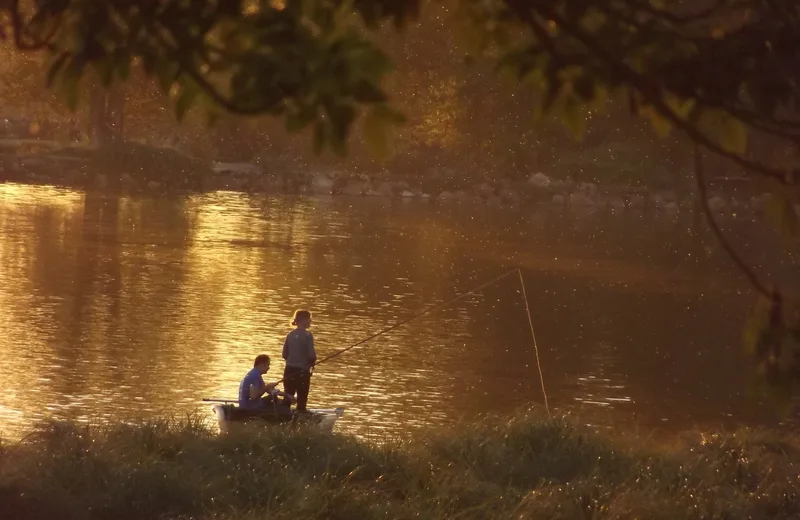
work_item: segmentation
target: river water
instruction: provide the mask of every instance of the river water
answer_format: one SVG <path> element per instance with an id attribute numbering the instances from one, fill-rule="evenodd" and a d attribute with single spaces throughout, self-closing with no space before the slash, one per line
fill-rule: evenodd
<path id="1" fill-rule="evenodd" d="M 239 382 L 259 352 L 274 357 L 268 381 L 282 375 L 281 347 L 293 310 L 308 307 L 314 314 L 313 331 L 320 358 L 520 266 L 524 275 L 550 409 L 574 413 L 589 424 L 666 430 L 741 424 L 779 424 L 772 410 L 746 398 L 746 363 L 741 351 L 741 328 L 753 295 L 710 236 L 693 232 L 691 219 L 567 211 L 555 208 L 513 210 L 455 203 L 449 206 L 374 198 L 301 198 L 253 196 L 230 192 L 167 198 L 121 197 L 42 186 L 0 184 L 0 436 L 16 439 L 43 418 L 69 418 L 87 421 L 126 419 L 173 412 L 211 412 L 203 397 L 235 397 Z M 518 277 L 513 276 L 352 350 L 316 369 L 309 406 L 347 408 L 338 429 L 368 437 L 396 436 L 488 413 L 505 414 L 529 405 L 543 406 L 543 392 Z M 783 276 L 797 268 L 790 259 L 768 259 L 761 251 L 777 242 L 761 225 L 730 219 L 726 224 L 753 262 Z"/>

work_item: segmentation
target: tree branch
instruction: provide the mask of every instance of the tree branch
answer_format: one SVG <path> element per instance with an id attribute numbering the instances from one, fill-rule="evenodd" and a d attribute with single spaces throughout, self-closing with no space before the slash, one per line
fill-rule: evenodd
<path id="1" fill-rule="evenodd" d="M 244 108 L 238 105 L 218 91 L 199 70 L 170 43 L 163 36 L 158 30 L 148 30 L 165 50 L 176 60 L 179 65 L 179 72 L 185 74 L 195 82 L 201 90 L 220 106 L 231 113 L 237 115 L 249 116 L 259 114 L 263 112 L 263 108 L 253 107 Z M 169 28 L 164 29 L 169 32 Z"/>
<path id="2" fill-rule="evenodd" d="M 718 224 L 708 204 L 708 197 L 703 165 L 702 155 L 702 151 L 699 145 L 695 144 L 694 150 L 695 168 L 695 178 L 698 190 L 698 194 L 703 211 L 710 228 L 720 244 L 739 269 L 745 274 L 750 283 L 759 293 L 768 298 L 773 298 L 773 291 L 768 290 L 765 285 L 761 282 L 754 270 L 744 262 L 727 239 Z"/>
<path id="3" fill-rule="evenodd" d="M 33 43 L 25 43 L 24 36 L 26 25 L 19 11 L 19 0 L 9 0 L 9 6 L 5 9 L 10 19 L 13 33 L 15 46 L 21 51 L 37 51 L 46 48 L 52 51 L 54 47 L 49 41 L 54 37 L 60 26 L 61 18 L 59 17 L 47 35 L 42 39 L 38 39 L 33 38 Z"/>
<path id="4" fill-rule="evenodd" d="M 661 18 L 677 25 L 686 25 L 707 20 L 717 15 L 723 7 L 734 8 L 740 8 L 753 3 L 748 0 L 742 0 L 738 1 L 732 0 L 718 0 L 713 4 L 695 13 L 684 15 L 675 14 L 663 9 L 657 8 L 650 4 L 650 0 L 627 0 L 631 5 L 655 17 Z"/>
<path id="5" fill-rule="evenodd" d="M 783 184 L 789 183 L 785 172 L 745 159 L 741 155 L 727 151 L 697 128 L 674 112 L 664 100 L 659 87 L 648 82 L 645 77 L 632 69 L 604 48 L 602 44 L 562 17 L 553 9 L 548 9 L 540 4 L 533 8 L 524 0 L 506 0 L 511 9 L 536 32 L 540 29 L 532 10 L 537 9 L 545 18 L 553 21 L 585 47 L 587 51 L 599 59 L 619 78 L 637 91 L 663 116 L 697 143 L 715 153 L 732 161 L 742 167 L 772 178 Z"/>
<path id="6" fill-rule="evenodd" d="M 800 121 L 785 119 L 769 118 L 746 106 L 712 100 L 705 96 L 693 92 L 692 96 L 697 102 L 710 108 L 721 110 L 740 120 L 748 126 L 776 136 L 789 139 L 798 137 L 800 130 Z M 653 30 L 633 19 L 636 13 L 632 15 L 619 8 L 619 5 L 612 2 L 599 2 L 593 6 L 612 18 L 616 18 L 643 31 Z M 653 18 L 657 18 L 669 12 L 651 6 L 648 1 L 628 0 L 635 8 L 640 9 Z M 719 0 L 716 4 L 695 15 L 688 16 L 685 20 L 690 22 L 692 16 L 705 16 L 714 13 L 723 6 L 726 0 Z M 682 33 L 677 29 L 673 29 L 676 38 L 688 38 L 688 36 Z M 736 5 L 728 5 L 732 8 L 740 8 L 747 4 L 750 0 L 744 0 Z M 664 23 L 678 25 L 673 16 L 668 16 Z M 731 56 L 727 59 L 738 59 L 738 56 Z"/>

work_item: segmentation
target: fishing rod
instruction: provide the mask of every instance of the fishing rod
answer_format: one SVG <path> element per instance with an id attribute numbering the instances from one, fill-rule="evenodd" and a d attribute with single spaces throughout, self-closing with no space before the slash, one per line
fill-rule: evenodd
<path id="1" fill-rule="evenodd" d="M 376 333 L 330 355 L 314 363 L 310 368 L 311 369 L 369 341 L 411 322 L 416 319 L 444 308 L 461 299 L 478 292 L 514 274 L 518 274 L 522 289 L 530 329 L 532 334 L 537 363 L 545 405 L 548 415 L 550 414 L 548 401 L 543 380 L 538 348 L 524 282 L 520 268 L 515 268 L 507 272 L 451 299 L 423 311 L 383 329 Z M 239 401 L 204 398 L 202 401 L 230 403 Z M 275 383 L 276 386 L 286 380 L 282 378 Z"/>
<path id="2" fill-rule="evenodd" d="M 384 329 L 356 343 L 334 353 L 313 364 L 310 368 L 313 368 L 369 341 L 409 323 L 414 320 L 423 316 L 434 312 L 448 306 L 453 303 L 465 297 L 480 291 L 519 271 L 519 269 L 515 268 L 473 289 L 435 306 L 423 311 Z M 284 382 L 285 378 L 279 380 L 276 384 Z"/>

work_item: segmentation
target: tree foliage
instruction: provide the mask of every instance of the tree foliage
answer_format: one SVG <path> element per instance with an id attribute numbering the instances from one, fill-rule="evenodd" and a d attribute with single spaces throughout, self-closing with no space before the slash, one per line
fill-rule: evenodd
<path id="1" fill-rule="evenodd" d="M 315 148 L 321 150 L 325 145 L 343 153 L 348 132 L 357 114 L 357 106 L 367 105 L 382 121 L 400 121 L 400 116 L 386 106 L 387 96 L 380 87 L 380 79 L 391 69 L 387 57 L 367 39 L 362 28 L 394 16 L 400 22 L 411 12 L 394 8 L 395 2 L 324 2 L 292 1 L 280 6 L 270 2 L 218 1 L 169 1 L 133 2 L 116 0 L 106 1 L 42 1 L 27 17 L 14 2 L 8 11 L 13 35 L 19 48 L 47 48 L 52 60 L 47 76 L 48 81 L 57 85 L 71 107 L 79 103 L 80 81 L 87 69 L 94 69 L 106 85 L 129 78 L 132 65 L 137 62 L 159 82 L 163 94 L 171 97 L 177 117 L 181 119 L 193 104 L 202 104 L 212 117 L 221 110 L 240 115 L 266 114 L 284 117 L 288 130 L 299 130 L 313 124 Z"/>
<path id="2" fill-rule="evenodd" d="M 800 73 L 800 3 L 766 0 L 447 0 L 443 4 L 457 12 L 473 57 L 492 59 L 500 75 L 513 78 L 530 96 L 531 110 L 540 114 L 557 113 L 578 138 L 584 134 L 588 113 L 602 112 L 608 99 L 625 99 L 631 112 L 648 120 L 661 136 L 677 130 L 697 145 L 696 183 L 705 201 L 702 153 L 716 154 L 775 184 L 774 213 L 782 230 L 796 231 L 797 174 L 794 163 L 775 164 L 747 153 L 747 134 L 754 132 L 793 144 L 800 139 L 797 86 Z M 388 25 L 401 30 L 419 15 L 422 0 L 296 0 L 274 1 L 214 0 L 38 0 L 27 10 L 16 0 L 1 0 L 2 30 L 22 50 L 44 50 L 51 61 L 46 79 L 57 86 L 72 107 L 79 101 L 80 79 L 93 68 L 105 84 L 128 79 L 135 62 L 156 79 L 179 119 L 194 106 L 201 106 L 212 119 L 223 112 L 241 115 L 280 116 L 290 132 L 310 129 L 316 151 L 328 148 L 344 155 L 350 131 L 360 113 L 364 113 L 364 138 L 376 151 L 386 150 L 385 127 L 404 120 L 390 105 L 384 81 L 392 66 L 379 41 Z M 781 295 L 741 261 L 708 212 L 710 225 L 766 303 L 758 305 L 746 340 L 766 380 L 792 390 L 800 380 L 798 321 L 789 295 Z M 434 115 L 427 136 L 452 137 L 438 127 L 455 124 L 456 113 Z M 456 86 L 445 81 L 426 86 L 436 97 Z"/>

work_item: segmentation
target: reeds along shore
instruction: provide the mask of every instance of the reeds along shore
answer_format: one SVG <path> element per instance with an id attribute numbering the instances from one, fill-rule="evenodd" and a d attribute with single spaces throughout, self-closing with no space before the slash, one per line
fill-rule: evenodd
<path id="1" fill-rule="evenodd" d="M 198 419 L 162 420 L 98 427 L 69 423 L 49 423 L 41 426 L 22 441 L 0 446 L 0 517 L 10 519 L 230 519 L 445 519 L 545 518 L 550 519 L 800 519 L 800 444 L 797 438 L 766 431 L 743 430 L 735 433 L 685 435 L 670 446 L 657 446 L 626 437 L 602 436 L 566 418 L 547 419 L 529 412 L 505 421 L 487 421 L 449 429 L 447 433 L 423 435 L 412 441 L 373 444 L 343 435 L 328 436 L 277 430 L 248 430 L 222 436 Z"/>

